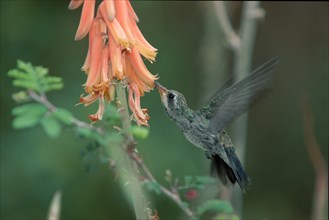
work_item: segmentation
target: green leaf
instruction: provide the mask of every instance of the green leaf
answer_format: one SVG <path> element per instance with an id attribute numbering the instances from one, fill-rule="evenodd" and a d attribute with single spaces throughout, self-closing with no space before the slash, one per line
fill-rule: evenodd
<path id="1" fill-rule="evenodd" d="M 92 136 L 93 131 L 87 128 L 83 128 L 79 127 L 78 129 L 77 127 L 77 131 L 79 134 L 80 135 L 84 137 L 89 138 Z"/>
<path id="2" fill-rule="evenodd" d="M 212 218 L 214 220 L 240 220 L 239 216 L 238 216 L 234 214 L 229 215 L 220 213 L 220 214 L 217 215 Z"/>
<path id="3" fill-rule="evenodd" d="M 106 140 L 104 140 L 104 138 L 98 133 L 88 128 L 83 128 L 79 127 L 77 130 L 77 131 L 81 136 L 86 138 L 88 139 L 92 139 L 101 143 L 102 144 L 106 144 Z"/>
<path id="4" fill-rule="evenodd" d="M 40 87 L 39 86 L 35 81 L 31 81 L 19 79 L 17 79 L 13 81 L 13 85 L 16 87 L 21 87 L 27 89 L 31 89 L 36 91 L 40 91 Z"/>
<path id="5" fill-rule="evenodd" d="M 15 129 L 19 129 L 31 127 L 37 124 L 40 120 L 43 115 L 47 112 L 47 108 L 44 106 L 40 104 L 36 103 L 32 103 L 30 104 L 26 104 L 16 107 L 12 110 L 12 114 L 17 117 L 13 120 L 13 124 L 12 124 Z"/>
<path id="6" fill-rule="evenodd" d="M 31 104 L 26 104 L 15 107 L 12 111 L 12 114 L 15 116 L 22 115 L 29 116 L 33 117 L 40 118 L 47 112 L 47 108 L 44 106 L 40 104 L 36 103 L 29 103 Z"/>
<path id="7" fill-rule="evenodd" d="M 213 178 L 209 176 L 198 176 L 194 177 L 196 178 L 196 183 L 199 184 L 203 184 L 203 185 L 207 184 L 211 184 L 216 182 L 217 181 Z"/>
<path id="8" fill-rule="evenodd" d="M 34 78 L 30 75 L 23 72 L 17 69 L 13 69 L 8 72 L 8 76 L 11 77 L 15 78 L 29 81 L 34 80 Z"/>
<path id="9" fill-rule="evenodd" d="M 72 113 L 67 110 L 61 108 L 57 108 L 55 112 L 52 114 L 63 123 L 69 125 L 71 125 L 73 121 L 73 117 Z"/>
<path id="10" fill-rule="evenodd" d="M 18 69 L 13 69 L 8 72 L 8 76 L 15 78 L 13 81 L 13 85 L 17 87 L 21 87 L 27 89 L 31 89 L 38 92 L 47 92 L 53 90 L 58 90 L 63 88 L 63 85 L 62 80 L 60 77 L 52 76 L 47 76 L 49 71 L 48 69 L 41 66 L 36 66 L 34 67 L 31 63 L 27 63 L 19 60 L 18 59 L 17 64 Z"/>
<path id="11" fill-rule="evenodd" d="M 146 139 L 148 137 L 149 133 L 149 129 L 148 129 L 145 127 L 133 125 L 131 128 L 131 132 L 134 137 L 140 139 Z"/>
<path id="12" fill-rule="evenodd" d="M 60 90 L 65 86 L 61 83 L 56 83 L 52 84 L 47 84 L 43 86 L 43 91 L 47 92 L 49 91 L 56 90 Z"/>
<path id="13" fill-rule="evenodd" d="M 38 77 L 42 77 L 47 75 L 49 71 L 48 68 L 47 68 L 40 66 L 36 66 L 35 65 L 34 70 L 36 73 Z"/>
<path id="14" fill-rule="evenodd" d="M 22 70 L 23 70 L 28 73 L 31 74 L 35 74 L 34 68 L 33 67 L 31 63 L 26 62 L 19 60 L 17 62 L 17 67 Z"/>
<path id="15" fill-rule="evenodd" d="M 191 185 L 193 180 L 193 176 L 186 176 L 184 177 L 185 183 L 186 186 L 190 186 Z"/>
<path id="16" fill-rule="evenodd" d="M 31 99 L 27 94 L 25 91 L 22 91 L 12 94 L 12 97 L 15 102 L 25 102 L 31 100 Z"/>
<path id="17" fill-rule="evenodd" d="M 144 181 L 146 182 L 143 182 L 143 186 L 144 186 L 150 191 L 152 191 L 159 195 L 160 195 L 162 191 L 161 192 L 161 188 L 159 184 L 155 182 L 148 181 Z"/>
<path id="18" fill-rule="evenodd" d="M 59 136 L 61 132 L 61 126 L 59 122 L 51 115 L 52 116 L 45 117 L 41 120 L 41 124 L 43 127 L 48 136 L 52 138 L 55 138 Z"/>
<path id="19" fill-rule="evenodd" d="M 39 123 L 40 119 L 39 117 L 31 116 L 22 115 L 15 118 L 14 119 L 12 123 L 13 128 L 18 129 L 28 128 L 33 126 Z"/>
<path id="20" fill-rule="evenodd" d="M 196 188 L 200 189 L 204 189 L 205 185 L 207 184 L 211 184 L 216 182 L 217 181 L 213 178 L 208 176 L 197 176 L 196 175 L 195 180 L 192 185 Z"/>
<path id="21" fill-rule="evenodd" d="M 63 88 L 62 78 L 54 76 L 48 76 L 44 78 L 42 78 L 41 83 L 44 91 L 59 90 Z"/>
<path id="22" fill-rule="evenodd" d="M 45 78 L 45 83 L 62 83 L 62 78 L 60 77 L 53 76 L 49 76 Z"/>
<path id="23" fill-rule="evenodd" d="M 213 211 L 226 214 L 231 214 L 233 213 L 233 209 L 231 205 L 231 204 L 226 201 L 218 200 L 209 200 L 205 202 L 205 203 L 198 207 L 196 214 L 197 216 L 201 216 L 202 215 L 206 212 L 209 211 Z"/>

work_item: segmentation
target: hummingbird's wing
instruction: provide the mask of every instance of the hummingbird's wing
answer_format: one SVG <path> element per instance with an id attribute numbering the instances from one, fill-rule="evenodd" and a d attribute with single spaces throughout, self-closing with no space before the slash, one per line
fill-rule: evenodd
<path id="1" fill-rule="evenodd" d="M 273 58 L 262 65 L 253 71 L 245 78 L 233 84 L 233 79 L 231 78 L 220 88 L 202 108 L 196 112 L 203 115 L 210 121 L 210 132 L 215 133 L 224 128 L 230 121 L 240 114 L 246 111 L 260 96 L 265 90 L 266 86 L 270 80 L 275 68 L 278 63 L 278 58 Z"/>

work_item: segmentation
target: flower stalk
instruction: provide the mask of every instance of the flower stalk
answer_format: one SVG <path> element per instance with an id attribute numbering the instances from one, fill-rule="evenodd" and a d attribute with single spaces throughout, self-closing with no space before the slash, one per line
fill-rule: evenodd
<path id="1" fill-rule="evenodd" d="M 138 167 L 142 170 L 148 180 L 155 183 L 158 183 L 151 172 L 148 168 L 144 163 L 142 159 L 137 152 L 135 148 L 135 144 L 134 139 L 130 131 L 131 126 L 131 122 L 130 117 L 128 111 L 128 106 L 126 100 L 126 94 L 123 83 L 116 83 L 117 101 L 119 110 L 122 115 L 122 130 L 124 134 L 125 138 L 125 150 L 129 155 L 131 159 L 129 168 L 125 168 L 126 170 L 130 170 L 129 175 L 132 181 L 131 188 L 132 195 L 135 213 L 137 219 L 147 219 L 151 217 L 145 210 L 147 210 L 147 204 L 145 200 L 148 196 L 142 190 L 140 182 L 138 179 L 137 175 L 139 172 Z M 163 193 L 177 204 L 188 217 L 194 218 L 195 216 L 193 212 L 184 204 L 177 192 L 171 191 L 159 184 L 161 192 Z"/>
<path id="2" fill-rule="evenodd" d="M 126 151 L 129 155 L 131 152 L 135 152 L 135 144 L 134 139 L 131 133 L 131 120 L 129 114 L 125 88 L 122 82 L 117 82 L 115 85 L 117 96 L 117 101 L 118 109 L 122 116 L 122 129 L 124 136 L 124 140 L 123 147 L 117 150 L 121 154 L 119 158 L 123 158 L 125 162 L 121 163 L 122 169 L 128 172 L 126 176 L 127 180 L 123 176 L 123 184 L 125 184 L 128 179 L 128 185 L 130 193 L 129 193 L 132 197 L 133 208 L 135 213 L 136 219 L 150 219 L 146 212 L 147 204 L 145 200 L 147 198 L 146 194 L 142 190 L 140 182 L 138 179 L 138 167 L 136 161 L 132 160 L 129 160 L 128 155 L 122 151 Z"/>

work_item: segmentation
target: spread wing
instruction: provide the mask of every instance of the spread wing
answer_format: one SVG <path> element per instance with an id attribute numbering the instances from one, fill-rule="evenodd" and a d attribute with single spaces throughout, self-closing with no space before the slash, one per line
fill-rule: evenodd
<path id="1" fill-rule="evenodd" d="M 245 78 L 233 84 L 233 79 L 231 78 L 218 90 L 216 92 L 206 104 L 206 105 L 197 111 L 203 115 L 210 120 L 210 132 L 215 133 L 224 128 L 231 120 L 240 114 L 248 110 L 248 108 L 266 91 L 266 86 L 269 82 L 276 67 L 278 63 L 278 58 L 273 58 L 262 65 L 253 71 Z"/>

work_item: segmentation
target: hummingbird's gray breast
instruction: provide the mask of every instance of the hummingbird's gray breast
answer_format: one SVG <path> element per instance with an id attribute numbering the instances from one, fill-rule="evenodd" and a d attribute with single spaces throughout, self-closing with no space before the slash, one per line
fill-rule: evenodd
<path id="1" fill-rule="evenodd" d="M 187 140 L 197 147 L 198 147 L 204 150 L 209 151 L 213 149 L 214 147 L 218 142 L 218 135 L 209 133 L 209 121 L 202 116 L 198 115 L 195 115 L 190 123 L 189 129 L 181 129 L 184 134 Z"/>

